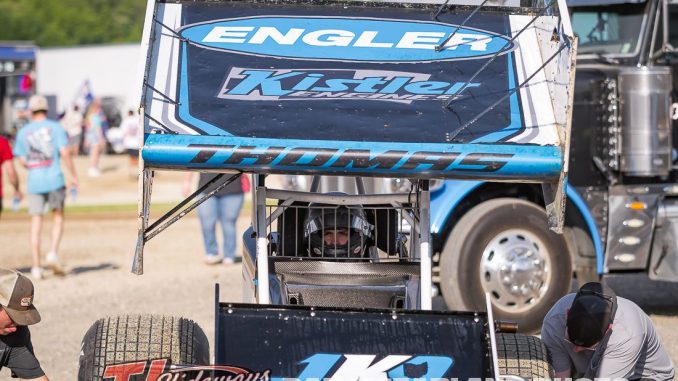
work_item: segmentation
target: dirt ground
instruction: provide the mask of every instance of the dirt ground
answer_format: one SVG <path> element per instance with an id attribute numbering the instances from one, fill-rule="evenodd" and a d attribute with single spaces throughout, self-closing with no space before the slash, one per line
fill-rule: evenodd
<path id="1" fill-rule="evenodd" d="M 147 244 L 145 255 L 145 275 L 139 276 L 131 275 L 130 270 L 136 239 L 137 223 L 132 205 L 136 203 L 137 183 L 129 175 L 125 156 L 104 157 L 102 178 L 93 179 L 81 175 L 81 189 L 74 204 L 70 199 L 71 209 L 67 211 L 67 220 L 60 253 L 69 273 L 63 277 L 48 276 L 45 280 L 35 281 L 36 293 L 35 302 L 43 317 L 42 323 L 30 328 L 36 353 L 51 380 L 76 380 L 80 341 L 89 326 L 101 317 L 133 313 L 148 313 L 178 315 L 193 319 L 201 325 L 211 341 L 214 335 L 214 284 L 220 283 L 222 301 L 241 301 L 241 265 L 221 266 L 208 266 L 202 263 L 202 246 L 197 217 L 193 212 Z M 678 288 L 676 284 L 650 282 L 641 277 L 611 279 L 611 284 L 619 294 L 637 302 L 650 314 L 675 363 L 678 363 Z M 5 195 L 6 208 L 0 221 L 0 257 L 2 266 L 30 272 L 29 219 L 25 212 L 13 213 L 7 210 L 11 200 Z M 183 173 L 163 172 L 156 177 L 153 198 L 154 202 L 165 203 L 180 200 Z M 249 225 L 249 210 L 244 207 L 239 223 L 240 233 Z M 49 218 L 43 230 L 43 254 L 47 248 L 50 225 Z M 79 174 L 86 174 L 86 158 L 77 158 Z M 10 379 L 8 370 L 0 370 L 0 380 Z M 111 204 L 124 205 L 116 211 Z M 99 207 L 85 207 L 85 205 L 106 205 Z"/>

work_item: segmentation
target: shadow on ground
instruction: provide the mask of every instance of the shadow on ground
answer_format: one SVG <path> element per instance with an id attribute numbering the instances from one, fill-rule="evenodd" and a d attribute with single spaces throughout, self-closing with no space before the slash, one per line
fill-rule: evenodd
<path id="1" fill-rule="evenodd" d="M 98 265 L 88 266 L 78 266 L 73 268 L 68 271 L 65 275 L 76 275 L 84 273 L 96 271 L 111 270 L 116 270 L 120 267 L 118 265 L 111 263 L 103 263 Z M 16 269 L 18 271 L 24 274 L 31 274 L 31 267 L 21 267 Z"/>
<path id="2" fill-rule="evenodd" d="M 94 271 L 111 270 L 116 270 L 120 267 L 111 263 L 103 263 L 98 265 L 88 266 L 80 266 L 72 268 L 68 273 L 75 275 Z"/>

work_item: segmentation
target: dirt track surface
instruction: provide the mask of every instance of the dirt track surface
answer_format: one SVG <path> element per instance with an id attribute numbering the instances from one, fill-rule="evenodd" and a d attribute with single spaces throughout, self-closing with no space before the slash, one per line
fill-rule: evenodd
<path id="1" fill-rule="evenodd" d="M 49 276 L 43 280 L 35 282 L 36 292 L 35 302 L 43 317 L 42 322 L 31 328 L 36 353 L 51 380 L 76 380 L 80 340 L 91 324 L 101 317 L 132 313 L 149 313 L 179 315 L 196 320 L 205 331 L 213 348 L 214 324 L 214 283 L 221 284 L 221 301 L 241 301 L 241 265 L 223 266 L 207 266 L 202 263 L 202 244 L 197 217 L 191 214 L 148 243 L 146 247 L 145 275 L 134 276 L 129 272 L 136 239 L 137 222 L 133 212 L 88 211 L 68 214 L 60 254 L 69 273 L 64 277 Z M 637 302 L 650 314 L 675 363 L 678 361 L 678 284 L 649 282 L 643 277 L 611 279 L 611 284 L 619 294 Z M 81 189 L 76 204 L 131 204 L 136 202 L 136 181 L 128 176 L 125 157 L 106 157 L 103 166 L 107 169 L 99 180 L 81 176 Z M 0 221 L 0 256 L 3 266 L 30 272 L 29 219 L 25 213 L 14 214 L 6 210 Z M 153 200 L 167 201 L 180 200 L 182 173 L 165 173 L 158 174 L 155 183 Z M 50 222 L 49 217 L 43 229 L 43 255 L 47 248 Z M 249 223 L 248 211 L 244 210 L 238 224 L 241 233 Z M 79 173 L 84 174 L 86 161 L 78 158 Z M 0 370 L 0 380 L 10 379 L 8 369 Z M 11 205 L 6 197 L 5 205 Z"/>

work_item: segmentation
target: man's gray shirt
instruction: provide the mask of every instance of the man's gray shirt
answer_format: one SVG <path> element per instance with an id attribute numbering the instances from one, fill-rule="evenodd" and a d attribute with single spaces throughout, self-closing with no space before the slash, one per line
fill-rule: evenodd
<path id="1" fill-rule="evenodd" d="M 602 358 L 596 376 L 602 378 L 619 379 L 617 378 L 631 379 L 673 380 L 675 373 L 674 366 L 670 357 L 664 349 L 649 317 L 634 303 L 624 298 L 618 297 L 618 308 L 613 323 L 612 332 Z M 565 340 L 567 313 L 572 304 L 575 294 L 569 294 L 560 299 L 551 309 L 544 319 L 541 333 L 543 342 L 549 351 L 555 372 L 561 372 L 570 370 L 573 377 L 582 377 L 587 372 L 594 350 L 586 350 L 579 352 L 574 352 L 574 345 Z"/>

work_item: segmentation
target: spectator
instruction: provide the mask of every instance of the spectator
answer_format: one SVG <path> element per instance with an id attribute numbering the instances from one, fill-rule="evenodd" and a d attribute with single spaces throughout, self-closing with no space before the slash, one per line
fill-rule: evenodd
<path id="1" fill-rule="evenodd" d="M 73 155 L 79 155 L 80 151 L 80 146 L 82 138 L 83 124 L 83 117 L 78 105 L 75 105 L 67 111 L 61 120 L 62 125 L 68 134 L 71 151 Z"/>
<path id="2" fill-rule="evenodd" d="M 244 198 L 243 193 L 249 190 L 249 182 L 246 176 L 240 176 L 197 207 L 201 226 L 205 251 L 204 261 L 208 264 L 216 264 L 223 263 L 229 265 L 235 263 L 236 237 L 236 223 Z M 223 257 L 219 255 L 219 251 L 215 231 L 218 220 L 221 226 L 223 243 L 222 248 Z M 199 187 L 203 186 L 212 180 L 217 174 L 200 173 Z M 184 194 L 189 195 L 194 173 L 187 173 L 184 184 Z M 226 174 L 221 182 L 226 181 L 233 175 Z M 217 188 L 216 183 L 211 189 Z"/>
<path id="3" fill-rule="evenodd" d="M 6 269 L 0 269 L 0 368 L 7 367 L 11 370 L 12 377 L 24 380 L 49 381 L 35 356 L 31 340 L 30 332 L 27 326 L 40 322 L 41 317 L 33 303 L 34 293 L 34 287 L 30 280 L 18 272 Z"/>
<path id="4" fill-rule="evenodd" d="M 46 262 L 57 275 L 62 272 L 57 254 L 63 230 L 63 214 L 65 195 L 65 183 L 64 174 L 61 168 L 62 159 L 70 175 L 70 183 L 71 189 L 77 189 L 78 182 L 73 160 L 68 147 L 68 140 L 66 132 L 57 122 L 47 119 L 48 102 L 43 96 L 35 95 L 30 98 L 29 105 L 32 121 L 19 131 L 14 149 L 14 153 L 28 170 L 28 185 L 27 183 L 29 213 L 32 217 L 31 226 L 31 246 L 33 265 L 31 273 L 35 279 L 41 279 L 43 275 L 40 254 L 40 244 L 43 215 L 47 209 L 52 210 L 53 214 L 52 240 L 50 250 L 46 256 Z"/>
<path id="5" fill-rule="evenodd" d="M 123 138 L 123 145 L 130 157 L 130 175 L 136 177 L 138 170 L 137 166 L 138 160 L 140 141 L 140 136 L 139 121 L 133 110 L 129 110 L 127 115 L 121 123 L 120 127 Z"/>
<path id="6" fill-rule="evenodd" d="M 8 142 L 4 137 L 0 136 L 0 216 L 3 208 L 2 201 L 3 192 L 2 191 L 2 173 L 6 172 L 10 183 L 14 188 L 14 200 L 19 201 L 23 198 L 19 185 L 19 179 L 16 172 L 13 161 L 13 155 Z"/>
<path id="7" fill-rule="evenodd" d="M 616 296 L 613 290 L 597 282 L 591 282 L 582 286 L 577 294 L 570 294 L 563 297 L 551 308 L 544 320 L 541 333 L 543 342 L 548 349 L 556 379 L 577 378 L 619 380 L 674 380 L 675 370 L 672 361 L 662 344 L 650 318 L 632 301 Z"/>
<path id="8" fill-rule="evenodd" d="M 85 123 L 87 128 L 85 135 L 85 145 L 89 151 L 90 161 L 90 167 L 87 174 L 91 177 L 99 177 L 100 175 L 99 163 L 101 154 L 105 147 L 105 141 L 103 128 L 105 123 L 105 116 L 104 116 L 100 106 L 100 102 L 98 99 L 94 99 L 90 105 L 87 113 Z"/>

